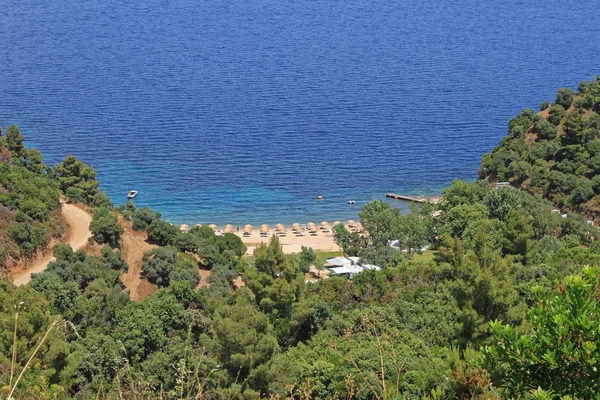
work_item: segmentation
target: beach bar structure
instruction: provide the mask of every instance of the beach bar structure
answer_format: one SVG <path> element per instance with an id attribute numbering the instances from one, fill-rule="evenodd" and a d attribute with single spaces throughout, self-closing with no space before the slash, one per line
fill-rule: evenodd
<path id="1" fill-rule="evenodd" d="M 326 260 L 326 263 L 333 267 L 327 267 L 332 273 L 334 275 L 341 276 L 345 276 L 349 279 L 352 280 L 354 276 L 368 270 L 374 270 L 378 271 L 382 269 L 375 265 L 367 264 L 363 264 L 358 257 L 335 257 Z"/>

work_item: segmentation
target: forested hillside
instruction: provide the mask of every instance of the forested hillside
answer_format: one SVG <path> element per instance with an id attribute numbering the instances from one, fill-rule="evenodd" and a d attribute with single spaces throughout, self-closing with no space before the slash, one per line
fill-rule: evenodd
<path id="1" fill-rule="evenodd" d="M 53 238 L 61 238 L 67 229 L 61 214 L 59 199 L 60 193 L 57 183 L 51 176 L 51 169 L 44 164 L 41 153 L 35 149 L 28 149 L 23 146 L 23 137 L 17 127 L 13 125 L 7 129 L 5 136 L 0 133 L 0 268 L 5 274 L 9 265 L 25 258 L 32 257 L 38 252 L 45 249 L 49 241 Z"/>
<path id="2" fill-rule="evenodd" d="M 594 218 L 600 218 L 600 76 L 596 81 L 580 83 L 576 92 L 568 88 L 560 89 L 553 104 L 543 101 L 537 114 L 531 109 L 524 110 L 508 124 L 508 134 L 492 152 L 484 156 L 479 173 L 480 178 L 495 181 L 508 181 L 533 193 L 542 195 L 551 200 L 559 207 L 566 207 L 584 212 Z"/>
<path id="3" fill-rule="evenodd" d="M 184 233 L 163 219 L 158 212 L 128 203 L 116 208 L 98 191 L 93 170 L 72 156 L 46 174 L 50 187 L 93 208 L 92 233 L 102 249 L 94 255 L 62 245 L 54 247 L 55 261 L 22 288 L 0 280 L 0 398 L 31 399 L 341 399 L 531 399 L 594 398 L 600 391 L 600 339 L 598 335 L 600 278 L 600 231 L 575 212 L 556 213 L 550 200 L 576 208 L 582 206 L 570 200 L 581 188 L 576 183 L 569 191 L 534 190 L 533 177 L 514 178 L 515 164 L 532 165 L 550 182 L 558 162 L 574 160 L 550 158 L 531 164 L 527 156 L 536 145 L 586 149 L 596 138 L 579 145 L 562 142 L 574 113 L 579 112 L 587 133 L 598 111 L 597 84 L 585 84 L 567 105 L 568 95 L 560 96 L 565 112 L 552 139 L 542 139 L 531 131 L 544 117 L 526 111 L 509 124 L 510 135 L 482 164 L 482 176 L 522 184 L 529 192 L 508 187 L 497 189 L 486 180 L 469 183 L 457 180 L 444 190 L 439 204 L 425 204 L 404 214 L 380 200 L 365 205 L 359 214 L 365 233 L 350 232 L 341 224 L 334 227 L 334 237 L 346 254 L 383 267 L 381 271 L 365 271 L 350 280 L 338 276 L 309 283 L 304 274 L 315 257 L 308 248 L 299 255 L 285 255 L 276 236 L 256 248 L 253 258 L 245 258 L 245 244 L 234 234 L 217 235 L 209 227 L 195 227 Z M 130 220 L 132 229 L 146 232 L 153 249 L 145 253 L 142 264 L 143 277 L 161 289 L 142 302 L 133 302 L 119 279 L 129 269 L 120 252 L 123 230 L 118 218 Z M 579 183 L 594 178 L 587 165 L 572 172 Z M 198 268 L 210 269 L 209 286 L 198 287 Z M 577 108 L 570 103 L 580 101 L 587 105 Z M 397 239 L 398 250 L 387 245 Z"/>
<path id="4" fill-rule="evenodd" d="M 53 240 L 63 239 L 68 229 L 60 210 L 61 206 L 59 200 L 62 192 L 69 201 L 77 201 L 88 205 L 108 204 L 112 206 L 105 193 L 98 190 L 99 183 L 95 180 L 96 172 L 73 156 L 66 157 L 62 163 L 52 168 L 43 163 L 42 154 L 36 149 L 28 149 L 23 144 L 23 136 L 16 125 L 11 125 L 3 136 L 0 128 L 0 271 L 5 274 L 8 268 L 20 261 L 26 261 L 45 251 L 51 251 L 47 245 Z"/>

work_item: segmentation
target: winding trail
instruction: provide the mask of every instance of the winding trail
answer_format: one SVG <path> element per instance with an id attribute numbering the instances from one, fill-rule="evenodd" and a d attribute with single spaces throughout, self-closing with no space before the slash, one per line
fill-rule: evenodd
<path id="1" fill-rule="evenodd" d="M 75 250 L 84 246 L 92 235 L 89 229 L 92 217 L 89 213 L 71 204 L 62 204 L 62 212 L 70 227 L 70 235 L 67 243 Z M 37 261 L 29 268 L 13 278 L 13 282 L 16 286 L 27 284 L 31 281 L 31 274 L 38 273 L 44 271 L 49 263 L 55 259 L 51 254 Z"/>

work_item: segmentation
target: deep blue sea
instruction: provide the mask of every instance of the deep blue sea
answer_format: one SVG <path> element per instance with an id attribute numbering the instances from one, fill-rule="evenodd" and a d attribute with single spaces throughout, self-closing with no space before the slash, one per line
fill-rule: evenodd
<path id="1" fill-rule="evenodd" d="M 116 204 L 124 203 L 129 189 L 139 189 L 138 205 L 148 204 L 174 223 L 287 223 L 354 218 L 361 205 L 388 192 L 413 193 L 437 192 L 454 178 L 475 179 L 482 154 L 491 150 L 505 134 L 508 120 L 525 107 L 537 108 L 543 99 L 553 100 L 558 87 L 577 87 L 578 82 L 600 74 L 600 6 L 598 1 L 470 1 L 308 0 L 282 1 L 234 0 L 225 2 L 201 0 L 88 1 L 74 0 L 4 0 L 0 9 L 0 125 L 19 124 L 29 146 L 37 146 L 52 164 L 71 152 L 96 168 L 103 187 Z M 348 199 L 356 200 L 356 206 L 346 205 Z"/>

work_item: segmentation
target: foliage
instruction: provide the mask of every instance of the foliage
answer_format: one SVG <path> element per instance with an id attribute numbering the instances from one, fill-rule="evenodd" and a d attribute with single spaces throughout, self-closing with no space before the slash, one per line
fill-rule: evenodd
<path id="1" fill-rule="evenodd" d="M 299 264 L 300 268 L 304 273 L 308 273 L 310 270 L 310 265 L 316 262 L 317 257 L 315 251 L 311 247 L 301 246 L 301 251 L 299 255 L 300 262 Z"/>
<path id="2" fill-rule="evenodd" d="M 600 390 L 598 384 L 600 376 L 597 368 L 599 342 L 597 327 L 600 316 L 600 304 L 597 298 L 599 287 L 598 272 L 597 268 L 583 268 L 582 274 L 568 277 L 554 294 L 544 295 L 538 291 L 538 300 L 536 306 L 529 312 L 528 319 L 531 327 L 524 333 L 515 328 L 496 321 L 490 324 L 494 337 L 494 344 L 485 349 L 485 366 L 495 374 L 495 380 L 504 386 L 511 395 L 523 395 L 539 387 L 550 390 L 557 396 L 571 396 L 579 398 L 593 398 Z"/>
<path id="3" fill-rule="evenodd" d="M 597 213 L 600 190 L 599 181 L 594 179 L 600 168 L 600 114 L 595 106 L 600 86 L 599 79 L 591 82 L 583 82 L 579 85 L 578 92 L 565 88 L 559 89 L 555 102 L 549 107 L 547 120 L 540 114 L 531 117 L 532 125 L 527 127 L 525 115 L 521 114 L 509 124 L 509 133 L 495 149 L 483 157 L 480 173 L 480 177 L 491 181 L 504 180 L 512 182 L 513 186 L 521 186 L 532 193 L 539 194 L 550 200 L 558 207 L 582 211 L 589 215 Z M 515 127 L 521 127 L 528 136 L 528 142 L 519 135 L 514 135 Z"/>
<path id="4" fill-rule="evenodd" d="M 116 216 L 112 214 L 110 210 L 106 208 L 96 207 L 93 212 L 92 220 L 89 227 L 95 241 L 101 244 L 108 244 L 114 247 L 118 247 L 120 238 L 124 231 L 123 226 L 118 221 Z"/>
<path id="5" fill-rule="evenodd" d="M 593 212 L 599 193 L 600 119 L 596 118 L 600 96 L 599 82 L 583 82 L 575 95 L 563 89 L 550 109 L 539 115 L 528 109 L 509 122 L 507 138 L 481 161 L 481 182 L 454 181 L 437 205 L 426 204 L 403 213 L 384 202 L 373 201 L 359 212 L 365 232 L 350 232 L 341 223 L 333 228 L 334 239 L 347 255 L 359 255 L 361 262 L 378 264 L 382 271 L 363 271 L 351 280 L 334 276 L 306 283 L 305 272 L 318 255 L 306 246 L 298 256 L 285 255 L 277 236 L 256 247 L 253 258 L 243 259 L 247 248 L 235 234 L 216 235 L 211 228 L 196 226 L 184 234 L 147 207 L 136 209 L 132 202 L 118 208 L 123 217 L 148 234 L 148 240 L 161 246 L 143 255 L 142 270 L 160 289 L 144 301 L 132 302 L 119 277 L 128 268 L 120 252 L 105 244 L 97 256 L 59 244 L 54 249 L 55 259 L 44 272 L 34 275 L 30 286 L 17 288 L 0 280 L 0 377 L 9 382 L 12 358 L 15 306 L 25 301 L 17 331 L 17 371 L 21 370 L 43 333 L 56 320 L 54 327 L 19 384 L 16 398 L 152 398 L 175 399 L 210 398 L 354 398 L 358 399 L 417 398 L 592 398 L 597 391 L 598 270 L 581 265 L 600 265 L 599 231 L 576 211 Z M 7 254 L 41 248 L 53 233 L 60 188 L 65 187 L 69 199 L 80 198 L 94 206 L 93 233 L 98 240 L 117 245 L 119 233 L 109 200 L 95 186 L 95 173 L 78 160 L 68 158 L 53 171 L 44 166 L 40 152 L 18 148 L 18 136 L 13 134 L 13 154 L 0 161 L 0 248 Z M 212 270 L 200 289 L 198 267 Z M 491 182 L 508 179 L 512 187 L 495 190 Z M 426 257 L 417 255 L 428 246 Z"/>
<path id="6" fill-rule="evenodd" d="M 174 244 L 176 238 L 179 233 L 179 229 L 173 225 L 163 220 L 155 219 L 150 224 L 147 229 L 149 242 L 156 244 L 160 246 L 166 246 Z"/>
<path id="7" fill-rule="evenodd" d="M 155 221 L 160 219 L 161 215 L 160 213 L 154 211 L 147 206 L 137 209 L 133 218 L 133 222 L 132 227 L 136 230 L 147 230 L 150 225 Z M 126 205 L 126 209 L 130 209 L 130 206 Z"/>
<path id="8" fill-rule="evenodd" d="M 54 170 L 61 189 L 70 200 L 82 202 L 88 204 L 92 204 L 94 200 L 94 196 L 98 193 L 98 187 L 99 183 L 95 180 L 97 174 L 94 169 L 72 155 L 65 157 L 61 163 L 55 166 Z"/>

